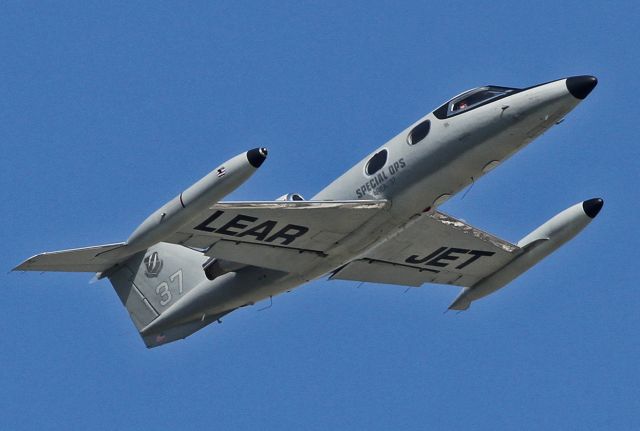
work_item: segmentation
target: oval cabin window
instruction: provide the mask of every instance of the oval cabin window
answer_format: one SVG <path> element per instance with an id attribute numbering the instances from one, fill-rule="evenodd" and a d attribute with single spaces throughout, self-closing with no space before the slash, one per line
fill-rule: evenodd
<path id="1" fill-rule="evenodd" d="M 388 152 L 385 148 L 372 156 L 368 162 L 365 168 L 365 173 L 370 176 L 374 174 L 382 168 L 385 164 L 387 160 Z"/>
<path id="2" fill-rule="evenodd" d="M 418 143 L 424 139 L 428 134 L 430 130 L 430 120 L 426 120 L 414 127 L 409 134 L 407 138 L 408 145 L 414 145 Z"/>

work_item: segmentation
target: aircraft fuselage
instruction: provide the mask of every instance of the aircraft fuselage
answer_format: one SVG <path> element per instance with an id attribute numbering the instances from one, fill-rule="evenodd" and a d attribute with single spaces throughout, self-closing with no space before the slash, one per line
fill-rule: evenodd
<path id="1" fill-rule="evenodd" d="M 384 199 L 391 203 L 390 209 L 373 217 L 353 233 L 335 245 L 330 255 L 322 260 L 302 277 L 298 275 L 250 266 L 223 275 L 211 281 L 197 301 L 190 301 L 190 309 L 180 311 L 181 320 L 187 321 L 199 315 L 214 314 L 252 304 L 296 287 L 306 282 L 322 276 L 372 250 L 394 237 L 409 221 L 423 213 L 435 210 L 441 204 L 479 178 L 561 120 L 581 101 L 595 84 L 595 77 L 573 77 L 522 89 L 495 87 L 483 87 L 461 94 L 434 111 L 426 115 L 367 156 L 313 197 L 313 200 L 339 200 Z M 280 237 L 295 236 L 300 230 L 279 233 Z"/>

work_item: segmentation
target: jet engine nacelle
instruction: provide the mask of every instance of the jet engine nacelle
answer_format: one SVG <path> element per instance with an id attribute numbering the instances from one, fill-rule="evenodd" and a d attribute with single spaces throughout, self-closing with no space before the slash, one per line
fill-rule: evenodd
<path id="1" fill-rule="evenodd" d="M 239 263 L 211 257 L 203 265 L 203 270 L 208 280 L 213 280 L 218 277 L 227 273 L 236 271 L 241 268 L 245 267 L 247 265 Z"/>
<path id="2" fill-rule="evenodd" d="M 230 159 L 188 188 L 150 215 L 142 224 L 138 226 L 127 240 L 126 253 L 131 254 L 144 249 L 161 241 L 176 231 L 210 206 L 216 203 L 243 183 L 260 167 L 266 158 L 267 148 L 255 148 Z"/>
<path id="3" fill-rule="evenodd" d="M 603 207 L 603 199 L 595 198 L 577 204 L 559 213 L 526 236 L 516 244 L 522 249 L 522 253 L 499 270 L 481 280 L 472 287 L 464 289 L 449 308 L 457 310 L 465 310 L 470 306 L 471 302 L 493 293 L 507 284 L 532 267 L 575 236 L 590 223 Z"/>

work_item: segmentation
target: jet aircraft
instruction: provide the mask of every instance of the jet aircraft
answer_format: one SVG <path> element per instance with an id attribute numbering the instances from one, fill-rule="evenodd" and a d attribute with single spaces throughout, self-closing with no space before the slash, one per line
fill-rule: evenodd
<path id="1" fill-rule="evenodd" d="M 502 288 L 580 232 L 603 208 L 602 198 L 587 199 L 564 210 L 514 244 L 483 231 L 438 210 L 439 206 L 560 121 L 591 92 L 598 82 L 593 76 L 574 76 L 522 89 L 489 85 L 463 92 L 423 117 L 364 158 L 308 201 L 293 192 L 272 201 L 220 202 L 228 194 L 247 180 L 266 161 L 267 149 L 258 147 L 231 158 L 150 215 L 124 242 L 38 254 L 21 263 L 13 270 L 95 272 L 97 277 L 109 279 L 148 349 L 187 337 L 233 311 L 290 290 L 318 277 L 419 287 L 427 282 L 454 285 L 463 288 L 449 309 L 466 310 L 471 303 Z"/>

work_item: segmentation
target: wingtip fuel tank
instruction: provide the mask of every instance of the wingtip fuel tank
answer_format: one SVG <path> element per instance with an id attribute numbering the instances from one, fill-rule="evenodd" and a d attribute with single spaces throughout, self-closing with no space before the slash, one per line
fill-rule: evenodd
<path id="1" fill-rule="evenodd" d="M 574 205 L 556 215 L 519 241 L 517 245 L 521 250 L 521 254 L 500 269 L 481 280 L 472 287 L 465 288 L 448 308 L 454 310 L 467 310 L 472 302 L 488 295 L 498 290 L 525 272 L 561 246 L 573 238 L 589 224 L 598 214 L 603 207 L 604 201 L 600 198 L 593 198 Z"/>
<path id="2" fill-rule="evenodd" d="M 145 249 L 152 245 L 161 241 L 182 226 L 190 221 L 208 207 L 219 201 L 249 179 L 266 159 L 268 152 L 267 148 L 255 148 L 238 155 L 226 161 L 147 217 L 143 223 L 138 226 L 127 240 L 125 253 L 130 254 Z"/>

